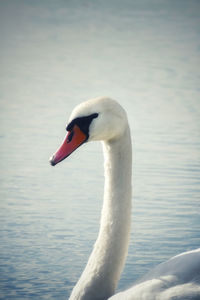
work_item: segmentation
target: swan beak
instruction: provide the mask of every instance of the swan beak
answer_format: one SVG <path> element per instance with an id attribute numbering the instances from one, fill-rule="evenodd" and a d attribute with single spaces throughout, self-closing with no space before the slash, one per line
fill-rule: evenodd
<path id="1" fill-rule="evenodd" d="M 81 145 L 87 140 L 87 136 L 83 133 L 77 125 L 75 125 L 72 130 L 68 132 L 63 142 L 60 147 L 53 155 L 50 159 L 50 162 L 52 166 L 56 166 L 55 165 L 63 160 L 67 157 Z"/>

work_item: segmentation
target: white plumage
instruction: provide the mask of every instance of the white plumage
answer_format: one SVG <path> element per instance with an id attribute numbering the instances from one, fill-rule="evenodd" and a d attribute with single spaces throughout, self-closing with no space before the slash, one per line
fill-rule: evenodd
<path id="1" fill-rule="evenodd" d="M 104 198 L 99 233 L 95 244 L 86 266 L 78 282 L 74 288 L 69 300 L 104 300 L 108 299 L 117 300 L 148 300 L 191 299 L 195 300 L 200 299 L 200 249 L 181 254 L 158 266 L 133 287 L 125 291 L 112 296 L 115 292 L 119 278 L 125 262 L 129 243 L 131 216 L 131 181 L 132 159 L 131 138 L 126 113 L 122 107 L 115 101 L 109 98 L 101 97 L 84 102 L 75 108 L 72 113 L 69 122 L 76 122 L 78 119 L 80 130 L 83 122 L 84 132 L 86 125 L 82 120 L 82 118 L 98 114 L 88 125 L 88 139 L 83 141 L 93 141 L 100 140 L 103 144 L 105 176 Z M 56 153 L 51 159 L 52 165 L 56 164 Z M 79 142 L 76 148 L 67 152 L 67 156 L 79 146 L 83 142 Z M 58 162 L 66 157 L 59 158 Z"/>

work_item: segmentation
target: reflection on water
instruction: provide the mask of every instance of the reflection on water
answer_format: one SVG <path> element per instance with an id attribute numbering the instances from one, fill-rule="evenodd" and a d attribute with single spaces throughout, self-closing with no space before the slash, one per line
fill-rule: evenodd
<path id="1" fill-rule="evenodd" d="M 109 95 L 119 100 L 128 112 L 133 140 L 133 219 L 131 242 L 126 266 L 119 284 L 119 289 L 126 288 L 156 264 L 180 252 L 199 247 L 200 241 L 199 233 L 200 225 L 199 217 L 200 143 L 199 64 L 200 45 L 199 3 L 195 1 L 112 1 L 80 2 L 49 1 L 45 3 L 9 0 L 0 3 L 0 31 L 2 40 L 1 53 L 1 82 L 0 103 L 1 125 L 0 139 L 1 143 L 0 210 L 1 233 L 0 252 L 0 299 L 66 299 L 79 276 L 87 259 L 98 231 L 103 189 L 103 160 L 99 143 L 86 145 L 57 167 L 51 168 L 48 163 L 48 158 L 56 149 L 65 135 L 65 125 L 72 108 L 82 100 L 100 95 Z"/>

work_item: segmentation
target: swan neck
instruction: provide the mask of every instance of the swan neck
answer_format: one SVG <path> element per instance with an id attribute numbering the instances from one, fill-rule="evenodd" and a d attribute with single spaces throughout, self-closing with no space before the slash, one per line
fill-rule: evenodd
<path id="1" fill-rule="evenodd" d="M 131 172 L 132 168 L 131 157 L 131 142 L 129 128 L 127 128 L 125 134 L 118 139 L 104 142 L 103 143 L 105 180 L 104 193 L 104 197 L 99 234 L 85 269 L 73 291 L 70 299 L 83 300 L 103 300 L 107 299 L 114 294 L 121 273 L 123 269 L 128 250 L 130 232 L 131 214 Z"/>

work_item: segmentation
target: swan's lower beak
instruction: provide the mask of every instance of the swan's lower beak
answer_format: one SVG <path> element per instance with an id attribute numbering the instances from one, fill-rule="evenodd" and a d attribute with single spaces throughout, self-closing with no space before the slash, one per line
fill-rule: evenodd
<path id="1" fill-rule="evenodd" d="M 65 159 L 67 157 L 81 145 L 87 140 L 87 136 L 83 133 L 77 125 L 75 125 L 72 131 L 68 132 L 68 133 L 65 138 L 59 149 L 56 151 L 50 159 L 50 162 L 52 166 L 54 166 L 58 163 Z"/>

